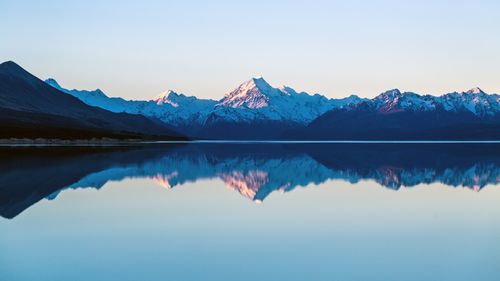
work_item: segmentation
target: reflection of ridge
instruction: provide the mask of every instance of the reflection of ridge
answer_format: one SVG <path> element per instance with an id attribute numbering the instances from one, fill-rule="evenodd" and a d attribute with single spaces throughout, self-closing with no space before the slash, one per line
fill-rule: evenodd
<path id="1" fill-rule="evenodd" d="M 344 145 L 340 144 L 318 145 L 274 145 L 199 144 L 182 146 L 152 146 L 129 148 L 117 148 L 76 150 L 67 147 L 64 151 L 51 149 L 25 150 L 21 153 L 17 150 L 2 151 L 0 162 L 0 216 L 13 217 L 42 198 L 54 199 L 63 188 L 73 189 L 91 187 L 98 189 L 110 181 L 120 181 L 127 178 L 149 178 L 168 189 L 199 180 L 219 178 L 230 188 L 257 202 L 263 201 L 273 191 L 289 192 L 299 186 L 304 187 L 310 184 L 319 184 L 328 180 L 340 180 L 356 183 L 362 180 L 372 180 L 385 187 L 393 189 L 437 182 L 455 187 L 462 186 L 478 191 L 488 184 L 500 183 L 499 145 L 436 145 Z"/>
<path id="2" fill-rule="evenodd" d="M 108 181 L 119 181 L 129 177 L 142 178 L 152 178 L 160 185 L 168 189 L 204 178 L 220 178 L 228 188 L 234 189 L 244 196 L 252 200 L 263 200 L 272 192 L 276 190 L 287 192 L 298 186 L 305 186 L 310 183 L 319 184 L 329 179 L 347 181 L 355 184 L 361 180 L 372 180 L 385 187 L 396 190 L 403 186 L 410 187 L 420 184 L 427 184 L 438 182 L 452 186 L 464 186 L 478 191 L 488 183 L 495 184 L 499 182 L 499 166 L 492 164 L 487 165 L 477 164 L 463 168 L 453 167 L 440 170 L 435 167 L 400 167 L 393 165 L 384 165 L 367 168 L 343 164 L 344 160 L 334 162 L 338 164 L 328 168 L 306 154 L 290 152 L 292 156 L 286 155 L 283 159 L 273 154 L 266 155 L 258 154 L 253 158 L 246 155 L 239 158 L 232 154 L 226 155 L 218 155 L 214 152 L 210 153 L 199 153 L 189 150 L 183 151 L 173 151 L 151 162 L 147 162 L 142 166 L 135 165 L 110 169 L 89 175 L 78 182 L 70 186 L 71 188 L 90 187 L 99 188 Z"/>
<path id="3" fill-rule="evenodd" d="M 254 199 L 259 189 L 269 181 L 267 172 L 256 170 L 254 171 L 250 171 L 245 174 L 239 171 L 233 171 L 229 173 L 224 173 L 219 175 L 220 177 L 228 187 L 233 189 L 237 191 L 242 195 L 250 199 Z"/>
<path id="4" fill-rule="evenodd" d="M 44 198 L 54 199 L 62 189 L 67 188 L 90 187 L 99 188 L 110 180 L 123 178 L 115 174 L 127 174 L 134 170 L 134 166 L 141 166 L 147 161 L 154 161 L 158 154 L 158 149 L 131 146 L 127 147 L 120 146 L 112 147 L 18 147 L 12 148 L 0 147 L 0 199 L 0 215 L 7 218 L 13 218 L 30 206 Z M 116 173 L 115 171 L 122 169 L 126 166 L 127 172 Z M 164 153 L 174 146 L 162 149 Z"/>
<path id="5" fill-rule="evenodd" d="M 175 177 L 178 176 L 178 172 L 176 171 L 173 172 L 169 174 L 165 175 L 158 173 L 154 176 L 152 178 L 156 183 L 168 190 L 172 188 L 171 183 L 170 185 L 170 180 Z"/>
<path id="6" fill-rule="evenodd" d="M 339 175 L 331 179 L 345 180 L 355 184 L 360 180 L 372 180 L 385 187 L 396 190 L 402 187 L 412 187 L 421 184 L 430 184 L 436 182 L 455 187 L 462 186 L 478 191 L 488 184 L 496 184 L 500 182 L 500 171 L 498 166 L 494 164 L 481 165 L 477 164 L 472 166 L 465 170 L 450 168 L 439 171 L 427 168 L 406 170 L 398 167 L 383 167 L 364 173 L 360 173 L 356 171 L 348 170 L 332 170 L 332 175 Z M 346 177 L 345 174 L 351 175 Z"/>

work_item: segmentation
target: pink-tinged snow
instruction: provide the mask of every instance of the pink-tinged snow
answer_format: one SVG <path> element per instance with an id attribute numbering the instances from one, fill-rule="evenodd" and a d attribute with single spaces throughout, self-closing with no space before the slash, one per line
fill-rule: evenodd
<path id="1" fill-rule="evenodd" d="M 205 124 L 209 116 L 215 116 L 220 120 L 232 122 L 275 121 L 292 122 L 306 125 L 319 116 L 332 109 L 350 109 L 361 103 L 367 103 L 370 107 L 387 114 L 404 111 L 432 111 L 438 109 L 455 112 L 460 111 L 467 111 L 478 116 L 493 116 L 500 111 L 500 96 L 496 94 L 487 94 L 477 87 L 465 92 L 454 92 L 440 96 L 422 95 L 410 92 L 402 92 L 397 89 L 390 90 L 379 95 L 372 99 L 361 98 L 354 95 L 341 99 L 330 99 L 322 95 L 296 91 L 292 88 L 287 86 L 276 88 L 267 83 L 263 77 L 249 79 L 226 94 L 221 100 L 199 99 L 194 96 L 187 96 L 170 90 L 162 93 L 154 99 L 146 101 L 125 100 L 121 98 L 111 98 L 107 96 L 99 89 L 93 91 L 79 90 L 69 90 L 62 87 L 53 79 L 47 79 L 46 83 L 62 91 L 78 98 L 87 104 L 103 108 L 115 112 L 123 112 L 143 115 L 156 118 L 174 126 L 195 126 Z"/>

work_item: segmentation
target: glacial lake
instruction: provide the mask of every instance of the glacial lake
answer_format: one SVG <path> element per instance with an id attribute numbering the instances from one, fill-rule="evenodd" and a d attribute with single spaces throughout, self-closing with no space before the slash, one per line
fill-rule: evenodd
<path id="1" fill-rule="evenodd" d="M 45 147 L 0 147 L 0 280 L 12 281 L 23 280 L 120 280 L 366 280 L 500 280 L 500 144 L 428 143 L 216 143 L 173 144 L 165 143 L 124 146 Z"/>

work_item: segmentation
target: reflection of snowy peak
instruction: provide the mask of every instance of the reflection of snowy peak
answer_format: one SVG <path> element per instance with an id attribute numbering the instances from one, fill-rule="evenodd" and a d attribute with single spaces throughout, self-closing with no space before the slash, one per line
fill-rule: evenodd
<path id="1" fill-rule="evenodd" d="M 500 184 L 500 167 L 492 162 L 480 162 L 461 167 L 450 166 L 441 168 L 423 166 L 406 168 L 389 165 L 377 165 L 366 168 L 356 168 L 356 166 L 344 165 L 328 167 L 306 154 L 302 153 L 294 153 L 290 155 L 270 154 L 219 154 L 208 151 L 182 150 L 167 153 L 153 160 L 142 163 L 115 167 L 90 174 L 73 184 L 69 188 L 93 187 L 99 188 L 109 181 L 118 181 L 128 178 L 149 178 L 168 189 L 177 187 L 189 182 L 194 182 L 201 179 L 210 179 L 217 178 L 223 181 L 227 187 L 238 192 L 243 196 L 255 201 L 262 201 L 273 191 L 289 192 L 297 187 L 304 187 L 310 184 L 319 184 L 329 180 L 341 180 L 354 183 L 364 180 L 372 180 L 383 186 L 393 189 L 437 182 L 452 186 L 464 186 L 477 191 L 489 184 Z M 54 199 L 58 192 L 50 197 Z"/>
<path id="2" fill-rule="evenodd" d="M 259 170 L 252 170 L 245 173 L 240 171 L 233 171 L 225 173 L 220 174 L 219 177 L 223 180 L 227 187 L 237 191 L 242 195 L 250 199 L 255 198 L 260 188 L 266 184 L 269 180 L 269 176 L 267 172 Z"/>

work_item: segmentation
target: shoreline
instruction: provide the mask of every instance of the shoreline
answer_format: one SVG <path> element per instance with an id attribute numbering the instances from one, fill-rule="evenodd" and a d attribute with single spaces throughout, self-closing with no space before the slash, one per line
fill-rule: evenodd
<path id="1" fill-rule="evenodd" d="M 17 138 L 11 138 L 9 139 L 0 139 L 0 146 L 6 147 L 13 146 L 109 146 L 132 145 L 167 144 L 500 144 L 500 140 L 156 140 L 134 139 L 119 139 L 107 138 L 77 139 L 73 140 L 59 139 L 51 139 L 39 138 L 35 139 Z"/>
<path id="2" fill-rule="evenodd" d="M 103 138 L 81 139 L 53 139 L 39 138 L 35 139 L 21 138 L 10 138 L 8 139 L 0 139 L 0 146 L 12 146 L 35 145 L 57 146 L 60 145 L 107 145 L 128 144 L 139 143 L 145 140 L 141 139 L 123 139 Z"/>

